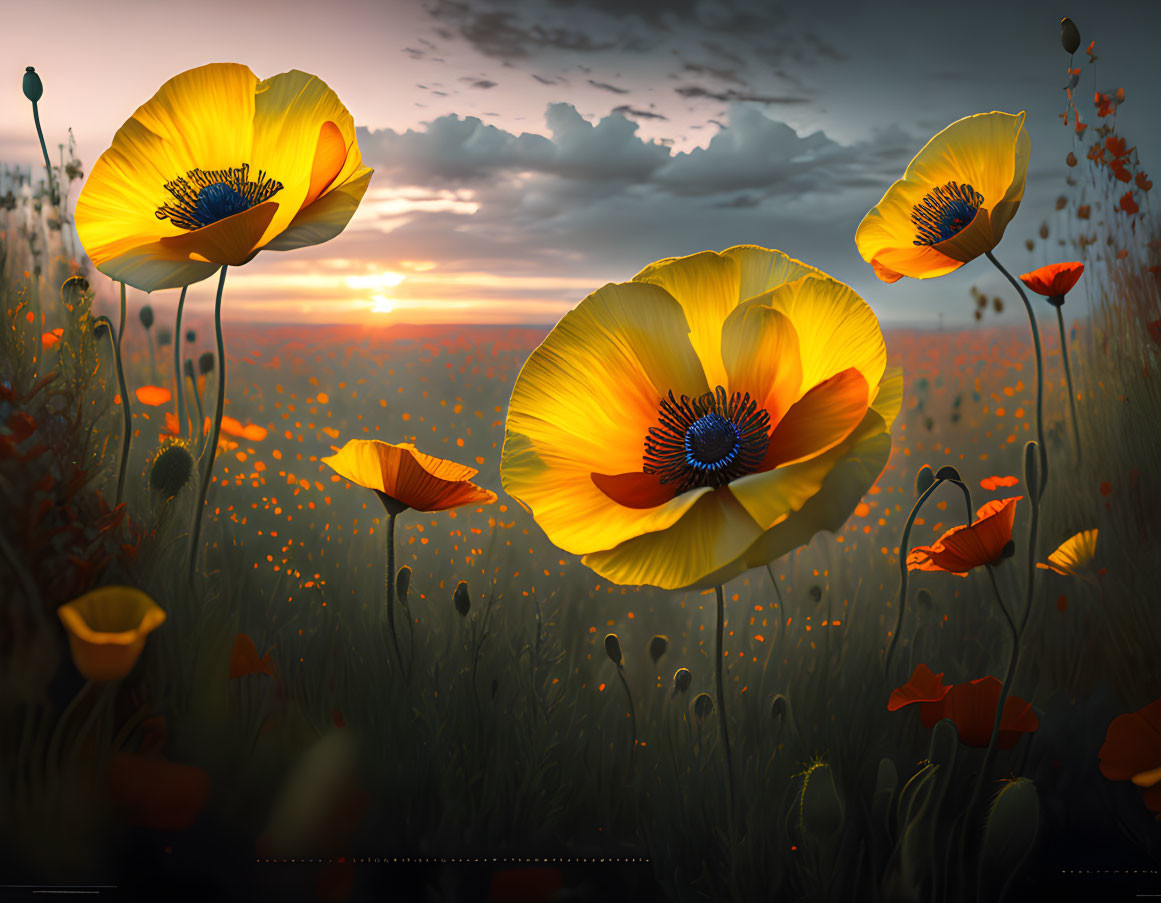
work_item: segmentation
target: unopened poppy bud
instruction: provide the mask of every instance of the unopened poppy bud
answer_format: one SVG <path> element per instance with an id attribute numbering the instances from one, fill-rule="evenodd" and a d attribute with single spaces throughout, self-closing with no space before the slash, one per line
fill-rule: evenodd
<path id="1" fill-rule="evenodd" d="M 932 596 L 929 590 L 925 588 L 920 588 L 917 593 L 917 601 L 922 608 L 929 609 L 932 607 Z"/>
<path id="2" fill-rule="evenodd" d="M 403 565 L 397 572 L 395 579 L 396 596 L 400 600 L 401 604 L 406 605 L 412 571 L 411 566 Z"/>
<path id="3" fill-rule="evenodd" d="M 1078 164 L 1078 160 L 1074 153 L 1070 151 L 1066 158 L 1066 164 L 1070 167 L 1074 167 Z"/>
<path id="4" fill-rule="evenodd" d="M 619 640 L 615 633 L 609 633 L 604 640 L 604 646 L 606 654 L 613 663 L 619 666 L 623 663 L 623 658 Z"/>
<path id="5" fill-rule="evenodd" d="M 177 442 L 165 446 L 157 455 L 150 470 L 149 479 L 151 488 L 165 499 L 173 498 L 188 483 L 193 471 L 193 458 L 184 443 Z"/>
<path id="6" fill-rule="evenodd" d="M 185 332 L 185 341 L 191 344 L 195 342 L 197 338 L 197 334 L 195 330 L 190 329 Z"/>
<path id="7" fill-rule="evenodd" d="M 111 324 L 107 317 L 102 316 L 97 318 L 94 324 L 94 335 L 98 338 L 103 338 L 106 332 L 112 333 Z"/>
<path id="8" fill-rule="evenodd" d="M 1002 313 L 1004 308 L 1004 303 L 1002 299 L 996 296 L 993 300 L 993 308 L 996 313 Z"/>
<path id="9" fill-rule="evenodd" d="M 206 351 L 199 356 L 198 365 L 200 374 L 207 374 L 213 371 L 214 367 L 214 357 L 213 352 Z"/>
<path id="10" fill-rule="evenodd" d="M 674 686 L 674 693 L 685 693 L 691 685 L 692 677 L 691 671 L 687 668 L 682 667 L 675 672 L 673 680 Z"/>
<path id="11" fill-rule="evenodd" d="M 43 85 L 41 79 L 32 66 L 27 66 L 23 78 L 23 91 L 26 97 L 33 103 L 37 103 L 41 98 L 43 94 Z"/>
<path id="12" fill-rule="evenodd" d="M 789 712 L 789 702 L 787 697 L 782 694 L 776 694 L 771 701 L 771 716 L 773 720 L 780 722 L 784 722 Z"/>
<path id="13" fill-rule="evenodd" d="M 668 647 L 668 638 L 663 635 L 655 635 L 652 639 L 649 646 L 649 654 L 655 665 L 666 652 Z"/>
<path id="14" fill-rule="evenodd" d="M 935 481 L 935 475 L 930 465 L 924 464 L 920 468 L 916 475 L 915 482 L 915 492 L 917 497 L 920 496 L 928 490 Z"/>
<path id="15" fill-rule="evenodd" d="M 816 604 L 820 602 L 823 594 L 822 588 L 816 584 L 809 588 L 808 592 L 812 601 Z"/>
<path id="16" fill-rule="evenodd" d="M 1038 470 L 1039 456 L 1039 447 L 1035 440 L 1031 440 L 1026 443 L 1024 450 L 1024 464 L 1025 482 L 1030 495 L 1037 493 L 1039 476 Z"/>
<path id="17" fill-rule="evenodd" d="M 1010 878 L 1033 849 L 1038 834 L 1040 809 L 1038 795 L 1035 785 L 1031 780 L 1022 777 L 1005 783 L 990 807 L 985 826 L 981 872 L 997 882 L 1004 882 Z"/>
<path id="18" fill-rule="evenodd" d="M 1076 53 L 1079 48 L 1081 41 L 1079 31 L 1074 22 L 1068 16 L 1061 19 L 1061 42 L 1064 50 L 1071 55 Z"/>
<path id="19" fill-rule="evenodd" d="M 1050 230 L 1046 221 L 1041 224 L 1039 228 L 1038 233 L 1041 239 L 1048 239 L 1050 234 Z M 1062 209 L 1063 205 L 1059 204 L 1059 198 L 1057 209 Z"/>
<path id="20" fill-rule="evenodd" d="M 936 473 L 936 478 L 940 480 L 962 482 L 960 475 L 957 469 L 950 465 L 943 465 Z"/>
<path id="21" fill-rule="evenodd" d="M 1035 247 L 1035 242 L 1031 239 L 1026 240 L 1026 248 L 1029 252 L 1033 251 Z"/>
<path id="22" fill-rule="evenodd" d="M 465 617 L 469 614 L 471 605 L 468 585 L 466 581 L 460 581 L 455 591 L 453 599 L 456 610 L 461 616 Z"/>
<path id="23" fill-rule="evenodd" d="M 692 702 L 693 713 L 699 722 L 704 722 L 714 711 L 714 703 L 712 699 L 708 694 L 703 692 L 697 695 Z"/>
<path id="24" fill-rule="evenodd" d="M 142 324 L 147 330 L 151 328 L 154 322 L 154 313 L 152 307 L 147 304 L 141 307 L 139 313 L 139 317 Z"/>

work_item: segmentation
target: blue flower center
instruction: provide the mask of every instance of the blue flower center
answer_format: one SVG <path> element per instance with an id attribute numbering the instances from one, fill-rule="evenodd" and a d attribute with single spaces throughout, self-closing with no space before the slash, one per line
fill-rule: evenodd
<path id="1" fill-rule="evenodd" d="M 154 212 L 158 219 L 170 219 L 174 225 L 187 230 L 198 229 L 246 210 L 267 200 L 284 187 L 281 182 L 267 178 L 264 171 L 259 171 L 257 180 L 249 180 L 249 163 L 239 167 L 210 171 L 195 169 L 188 171 L 186 175 L 166 183 L 164 187 L 173 196 L 174 201 L 161 206 Z"/>
<path id="2" fill-rule="evenodd" d="M 659 403 L 658 426 L 651 428 L 645 442 L 643 472 L 660 476 L 662 484 L 676 483 L 677 493 L 704 486 L 719 487 L 742 475 L 754 472 L 764 457 L 769 441 L 769 413 L 758 407 L 748 394 L 739 393 L 729 396 L 721 386 L 695 399 L 683 395 L 679 401 L 671 391 Z"/>
<path id="3" fill-rule="evenodd" d="M 969 225 L 985 200 L 971 185 L 950 181 L 946 185 L 937 187 L 926 195 L 923 200 L 912 209 L 911 220 L 917 231 L 917 237 L 912 244 L 930 246 L 950 239 Z"/>

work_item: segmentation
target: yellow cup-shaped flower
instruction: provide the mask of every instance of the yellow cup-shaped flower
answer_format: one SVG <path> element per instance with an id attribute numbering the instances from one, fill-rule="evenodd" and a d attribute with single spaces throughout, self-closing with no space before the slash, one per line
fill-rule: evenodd
<path id="1" fill-rule="evenodd" d="M 315 76 L 295 70 L 260 81 L 245 65 L 220 63 L 189 70 L 172 78 L 117 131 L 112 144 L 95 163 L 78 200 L 75 217 L 78 236 L 96 267 L 113 279 L 146 291 L 182 286 L 206 278 L 223 265 L 244 265 L 260 250 L 288 250 L 323 242 L 338 235 L 349 221 L 367 188 L 372 170 L 363 166 L 351 115 L 328 86 Z"/>
<path id="2" fill-rule="evenodd" d="M 165 621 L 167 615 L 148 595 L 137 589 L 121 586 L 107 586 L 92 591 L 60 607 L 58 614 L 68 634 L 74 664 L 84 676 L 94 681 L 105 682 L 121 679 L 130 672 L 140 656 L 148 635 Z"/>
<path id="3" fill-rule="evenodd" d="M 820 271 L 773 250 L 742 246 L 656 262 L 627 283 L 606 285 L 568 312 L 525 363 L 514 385 L 500 467 L 504 489 L 529 509 L 552 541 L 613 582 L 671 588 L 715 585 L 807 542 L 818 530 L 838 530 L 885 466 L 890 448 L 889 428 L 901 405 L 902 377 L 897 369 L 887 375 L 884 341 L 875 314 L 853 290 Z"/>
<path id="4" fill-rule="evenodd" d="M 996 247 L 1023 199 L 1031 143 L 1024 126 L 1025 113 L 989 112 L 958 120 L 933 137 L 909 164 L 902 179 L 896 181 L 858 226 L 855 239 L 859 252 L 884 282 L 894 282 L 903 276 L 929 278 L 944 275 Z"/>

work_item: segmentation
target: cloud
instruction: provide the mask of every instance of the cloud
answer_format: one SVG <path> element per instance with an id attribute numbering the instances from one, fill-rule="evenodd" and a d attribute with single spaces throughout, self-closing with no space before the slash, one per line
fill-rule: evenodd
<path id="1" fill-rule="evenodd" d="M 655 112 L 633 108 L 626 104 L 615 107 L 612 112 L 626 117 L 656 120 L 667 120 L 668 116 Z"/>
<path id="2" fill-rule="evenodd" d="M 625 94 L 630 93 L 628 89 L 621 88 L 607 83 L 597 81 L 592 79 L 588 79 L 588 84 L 602 90 L 618 94 Z"/>
<path id="3" fill-rule="evenodd" d="M 811 99 L 803 96 L 783 95 L 774 95 L 728 89 L 724 91 L 716 91 L 697 85 L 684 85 L 674 89 L 677 94 L 688 99 L 711 99 L 721 102 L 749 102 L 767 104 L 799 104 L 810 103 Z"/>

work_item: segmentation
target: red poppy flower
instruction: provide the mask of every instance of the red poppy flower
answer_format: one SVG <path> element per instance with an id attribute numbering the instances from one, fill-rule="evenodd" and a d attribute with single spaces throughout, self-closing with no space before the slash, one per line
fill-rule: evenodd
<path id="1" fill-rule="evenodd" d="M 1128 171 L 1124 160 L 1118 158 L 1109 162 L 1109 166 L 1117 180 L 1126 183 L 1132 181 L 1132 174 Z"/>
<path id="2" fill-rule="evenodd" d="M 1031 290 L 1046 297 L 1063 297 L 1074 287 L 1084 270 L 1084 263 L 1076 261 L 1047 265 L 1020 276 L 1020 280 Z"/>
<path id="3" fill-rule="evenodd" d="M 1136 173 L 1135 180 L 1136 186 L 1141 190 L 1146 192 L 1150 190 L 1152 186 L 1152 182 L 1148 180 L 1147 174 L 1141 170 Z"/>
<path id="4" fill-rule="evenodd" d="M 1111 135 L 1106 138 L 1105 145 L 1106 149 L 1116 158 L 1127 156 L 1131 149 L 1126 149 L 1126 143 L 1121 136 Z"/>
<path id="5" fill-rule="evenodd" d="M 274 677 L 274 663 L 269 652 L 260 659 L 254 642 L 245 634 L 239 633 L 236 639 L 231 656 L 229 668 L 229 675 L 230 679 L 252 674 L 262 673 Z"/>
<path id="6" fill-rule="evenodd" d="M 933 726 L 939 719 L 948 718 L 955 724 L 961 744 L 982 748 L 987 746 L 990 740 L 1003 683 L 994 677 L 988 676 L 967 683 L 955 684 L 940 703 L 927 703 L 920 709 L 924 726 Z M 1023 733 L 1030 733 L 1038 730 L 1038 719 L 1028 702 L 1010 694 L 1005 702 L 996 746 L 1001 749 L 1014 747 Z"/>
<path id="7" fill-rule="evenodd" d="M 1016 476 L 1010 475 L 1003 476 L 993 475 L 980 480 L 980 486 L 987 491 L 993 491 L 998 488 L 1003 487 L 1009 487 L 1017 485 L 1019 480 Z"/>
<path id="8" fill-rule="evenodd" d="M 58 328 L 42 334 L 42 344 L 46 349 L 53 347 L 61 341 L 64 332 L 63 328 Z"/>
<path id="9" fill-rule="evenodd" d="M 953 687 L 942 685 L 943 672 L 935 674 L 922 662 L 915 669 L 912 676 L 908 682 L 892 691 L 887 706 L 888 711 L 895 711 L 903 707 L 916 703 L 940 703 Z"/>
<path id="10" fill-rule="evenodd" d="M 1134 712 L 1120 715 L 1111 722 L 1099 753 L 1100 771 L 1107 779 L 1119 781 L 1130 780 L 1142 790 L 1142 797 L 1149 811 L 1161 813 L 1161 698 Z"/>
<path id="11" fill-rule="evenodd" d="M 977 520 L 970 525 L 957 526 L 946 532 L 931 546 L 916 546 L 907 556 L 907 566 L 909 570 L 943 571 L 963 577 L 973 568 L 998 562 L 1003 556 L 1005 548 L 1012 538 L 1015 504 L 1022 496 L 990 501 L 977 511 Z"/>
<path id="12" fill-rule="evenodd" d="M 1139 207 L 1134 199 L 1131 191 L 1126 193 L 1120 198 L 1119 205 L 1122 210 L 1131 215 L 1135 214 L 1139 212 Z"/>

